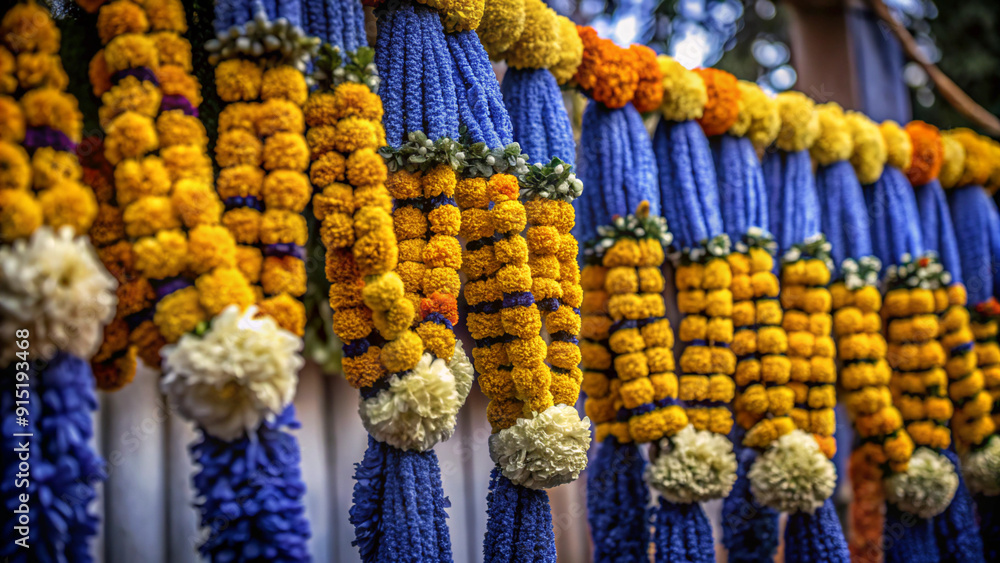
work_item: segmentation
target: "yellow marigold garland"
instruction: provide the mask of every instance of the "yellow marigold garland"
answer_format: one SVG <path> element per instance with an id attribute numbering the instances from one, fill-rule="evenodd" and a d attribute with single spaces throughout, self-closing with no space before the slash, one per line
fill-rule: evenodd
<path id="1" fill-rule="evenodd" d="M 888 338 L 887 360 L 893 371 L 891 385 L 894 405 L 898 408 L 908 433 L 916 445 L 939 449 L 947 448 L 951 441 L 951 434 L 947 425 L 953 414 L 952 404 L 948 397 L 948 378 L 945 370 L 946 354 L 939 337 L 941 333 L 939 316 L 949 307 L 947 297 L 938 302 L 934 292 L 941 287 L 941 267 L 931 256 L 915 259 L 905 255 L 900 264 L 888 267 L 888 278 L 882 313 L 885 321 Z M 920 284 L 911 284 L 911 280 L 917 280 Z"/>
<path id="2" fill-rule="evenodd" d="M 783 326 L 788 336 L 788 354 L 791 368 L 788 387 L 794 392 L 794 406 L 789 413 L 797 428 L 814 435 L 822 451 L 830 458 L 835 453 L 836 444 L 833 438 L 835 427 L 836 379 L 835 346 L 832 336 L 831 295 L 828 287 L 831 269 L 828 242 L 820 235 L 794 247 L 783 256 L 781 301 L 784 311 Z"/>
<path id="3" fill-rule="evenodd" d="M 678 337 L 684 345 L 680 360 L 679 398 L 686 403 L 689 422 L 698 430 L 708 430 L 721 434 L 728 434 L 733 424 L 733 418 L 728 406 L 735 394 L 734 374 L 736 367 L 736 355 L 732 348 L 734 335 L 733 320 L 732 270 L 727 258 L 730 252 L 730 242 L 727 235 L 720 235 L 704 243 L 702 247 L 688 250 L 683 255 L 675 273 L 678 309 L 683 316 L 679 328 Z"/>
<path id="4" fill-rule="evenodd" d="M 585 264 L 581 274 L 583 294 L 581 309 L 581 346 L 582 365 L 584 370 L 582 388 L 586 395 L 584 406 L 586 414 L 595 425 L 595 440 L 600 443 L 609 435 L 613 435 L 621 443 L 628 443 L 632 441 L 627 421 L 618 420 L 618 413 L 623 407 L 620 391 L 621 381 L 615 374 L 612 355 L 608 343 L 612 321 L 607 310 L 608 294 L 604 286 L 608 269 L 600 262 Z"/>
<path id="5" fill-rule="evenodd" d="M 598 393 L 592 404 L 588 391 L 587 413 L 595 413 L 600 439 L 609 430 L 622 442 L 651 442 L 674 435 L 688 424 L 688 417 L 678 402 L 678 384 L 673 353 L 674 335 L 667 317 L 662 293 L 666 284 L 660 269 L 664 260 L 664 246 L 672 242 L 663 218 L 649 216 L 649 203 L 642 202 L 634 215 L 616 218 L 611 225 L 600 229 L 598 238 L 588 244 L 586 255 L 590 275 L 585 284 L 596 289 L 587 292 L 585 307 L 595 315 L 587 332 L 591 337 L 586 346 L 584 361 L 588 369 L 586 386 Z M 611 414 L 617 422 L 607 426 Z M 595 283 L 603 277 L 603 285 Z M 601 394 L 606 387 L 610 392 Z"/>
<path id="6" fill-rule="evenodd" d="M 974 307 L 970 326 L 954 329 L 955 336 L 966 336 L 963 328 L 970 329 L 974 339 L 974 354 L 976 358 L 976 369 L 964 377 L 959 372 L 958 362 L 949 358 L 946 368 L 951 379 L 949 393 L 956 407 L 952 422 L 957 444 L 961 450 L 978 447 L 1000 427 L 1000 414 L 994 406 L 1000 402 L 1000 345 L 998 341 L 998 318 L 1000 314 L 1000 305 L 993 299 Z M 962 304 L 964 294 L 949 287 L 949 301 L 955 305 L 941 320 L 945 330 L 959 323 L 961 312 L 951 311 Z M 970 323 L 967 315 L 964 322 Z M 969 368 L 967 362 L 962 368 Z"/>

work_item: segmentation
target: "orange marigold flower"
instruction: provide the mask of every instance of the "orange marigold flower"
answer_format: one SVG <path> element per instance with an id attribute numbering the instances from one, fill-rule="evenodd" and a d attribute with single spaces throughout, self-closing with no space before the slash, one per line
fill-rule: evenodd
<path id="1" fill-rule="evenodd" d="M 905 130 L 910 137 L 913 148 L 912 162 L 906 173 L 912 185 L 921 186 L 937 178 L 940 172 L 943 161 L 943 145 L 938 128 L 922 121 L 913 121 L 906 125 Z"/>
<path id="2" fill-rule="evenodd" d="M 453 296 L 445 293 L 435 292 L 428 297 L 421 300 L 420 307 L 420 311 L 421 319 L 425 319 L 430 313 L 439 313 L 447 319 L 453 324 L 457 324 L 458 320 L 457 299 Z"/>
<path id="3" fill-rule="evenodd" d="M 655 51 L 643 45 L 634 44 L 628 49 L 636 55 L 636 70 L 638 74 L 639 80 L 632 102 L 635 108 L 642 113 L 654 111 L 659 107 L 663 97 L 662 77 Z"/>
<path id="4" fill-rule="evenodd" d="M 637 52 L 619 47 L 610 40 L 600 38 L 594 28 L 578 26 L 577 30 L 584 45 L 583 59 L 577 70 L 574 80 L 581 88 L 586 93 L 596 101 L 610 108 L 624 107 L 634 96 L 639 85 L 639 73 L 637 69 Z"/>
<path id="5" fill-rule="evenodd" d="M 730 129 L 737 120 L 739 113 L 739 106 L 740 92 L 737 79 L 731 73 L 711 68 L 700 68 L 693 71 L 699 74 L 705 83 L 708 97 L 703 116 L 697 120 L 707 136 L 721 135 Z"/>

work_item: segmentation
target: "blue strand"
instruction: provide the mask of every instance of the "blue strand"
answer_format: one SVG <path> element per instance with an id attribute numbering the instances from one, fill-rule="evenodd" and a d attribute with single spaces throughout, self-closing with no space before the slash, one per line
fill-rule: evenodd
<path id="1" fill-rule="evenodd" d="M 491 474 L 490 491 L 487 498 L 488 510 L 487 528 L 483 543 L 484 563 L 556 563 L 554 534 L 548 497 L 544 491 L 528 489 L 514 484 L 501 474 L 499 468 L 495 467 Z"/>
<path id="2" fill-rule="evenodd" d="M 606 224 L 613 215 L 626 215 L 636 210 L 629 207 L 629 202 L 649 201 L 651 213 L 658 214 L 660 209 L 656 176 L 656 163 L 647 133 L 635 126 L 641 123 L 641 117 L 631 105 L 616 109 L 609 109 L 600 104 L 590 102 L 585 109 L 582 120 L 582 134 L 577 175 L 584 185 L 583 194 L 573 202 L 578 218 L 574 233 L 578 240 L 585 241 L 595 237 L 597 225 Z"/>
<path id="3" fill-rule="evenodd" d="M 233 5 L 233 0 L 216 0 L 214 6 L 213 29 L 217 33 L 227 30 L 232 25 Z"/>
<path id="4" fill-rule="evenodd" d="M 469 108 L 463 115 L 462 123 L 467 126 L 473 142 L 484 142 L 490 148 L 504 147 L 512 141 L 512 126 L 501 96 L 499 85 L 483 48 L 474 32 L 468 31 L 445 35 L 455 69 L 454 83 L 459 99 L 465 98 Z"/>
<path id="5" fill-rule="evenodd" d="M 984 548 L 984 556 L 987 561 L 1000 561 L 1000 504 L 997 497 L 978 494 L 975 498 L 979 519 L 980 533 Z"/>
<path id="6" fill-rule="evenodd" d="M 290 25 L 300 27 L 302 26 L 301 2 L 290 1 L 286 0 L 282 0 L 276 3 L 275 9 L 278 18 L 284 18 L 288 21 Z"/>
<path id="7" fill-rule="evenodd" d="M 945 450 L 941 453 L 954 464 L 959 480 L 958 488 L 952 501 L 944 512 L 933 519 L 933 524 L 942 563 L 985 563 L 983 542 L 980 536 L 979 526 L 976 521 L 975 506 L 962 474 L 957 455 L 952 450 Z"/>
<path id="8" fill-rule="evenodd" d="M 533 161 L 546 163 L 554 156 L 571 165 L 575 160 L 575 147 L 570 120 L 562 100 L 562 94 L 554 77 L 547 69 L 509 69 L 505 75 L 501 87 L 502 96 L 513 127 L 513 138 Z"/>
<path id="9" fill-rule="evenodd" d="M 821 208 L 822 229 L 831 245 L 831 253 L 836 268 L 847 258 L 859 258 L 872 255 L 872 245 L 868 219 L 868 213 L 862 189 L 851 164 L 847 161 L 838 161 L 826 166 L 819 167 L 816 174 L 816 186 Z"/>
<path id="10" fill-rule="evenodd" d="M 424 123 L 423 86 L 423 73 L 425 61 L 422 51 L 419 47 L 422 41 L 422 30 L 424 26 L 433 25 L 432 21 L 426 18 L 416 19 L 411 16 L 402 34 L 405 38 L 405 88 L 404 92 L 405 126 L 407 132 L 411 132 L 425 130 Z"/>
<path id="11" fill-rule="evenodd" d="M 719 197 L 724 229 L 733 241 L 740 240 L 749 227 L 768 229 L 767 187 L 764 180 L 762 166 L 752 142 L 747 137 L 736 137 L 726 134 L 710 139 L 716 170 L 719 189 Z"/>
<path id="12" fill-rule="evenodd" d="M 323 38 L 328 43 L 335 46 L 346 46 L 344 35 L 345 30 L 342 24 L 342 18 L 343 8 L 340 1 L 332 0 L 323 0 L 323 4 L 325 9 L 326 23 L 325 34 Z M 383 18 L 389 18 L 389 21 L 393 20 L 391 12 L 377 20 L 378 28 L 377 44 L 381 44 L 383 37 Z M 377 64 L 381 76 L 383 72 L 383 67 Z M 354 0 L 343 0 L 346 1 L 356 1 Z M 379 92 L 384 95 L 386 92 Z M 386 29 L 390 26 L 385 26 Z"/>
<path id="13" fill-rule="evenodd" d="M 850 555 L 832 499 L 826 499 L 813 515 L 800 512 L 789 515 L 785 533 L 785 562 L 790 563 L 849 563 Z"/>
<path id="14" fill-rule="evenodd" d="M 909 513 L 902 512 L 891 503 L 887 503 L 886 515 L 883 535 L 884 563 L 936 563 L 940 562 L 940 556 L 934 536 L 933 524 L 931 520 L 921 518 Z"/>
<path id="15" fill-rule="evenodd" d="M 752 448 L 741 448 L 736 484 L 723 503 L 722 515 L 723 545 L 727 548 L 730 563 L 760 563 L 773 561 L 775 552 L 779 543 L 779 513 L 773 509 L 757 503 L 751 491 L 747 472 L 757 456 Z"/>
<path id="16" fill-rule="evenodd" d="M 694 121 L 674 122 L 661 120 L 654 135 L 653 141 L 659 175 L 659 187 L 663 210 L 670 228 L 675 235 L 678 245 L 682 247 L 692 247 L 707 239 L 722 233 L 723 229 L 715 167 L 708 141 L 698 123 Z"/>
<path id="17" fill-rule="evenodd" d="M 324 0 L 304 0 L 304 8 L 306 23 L 304 28 L 308 35 L 321 38 L 325 42 L 343 47 L 342 43 L 334 43 L 329 34 L 324 3 Z"/>
<path id="18" fill-rule="evenodd" d="M 675 504 L 661 498 L 655 519 L 655 563 L 715 563 L 714 542 L 710 523 L 699 503 Z"/>
<path id="19" fill-rule="evenodd" d="M 353 499 L 354 503 L 350 513 L 350 521 L 355 527 L 355 539 L 351 544 L 358 547 L 363 563 L 425 562 L 448 563 L 453 562 L 445 509 L 451 505 L 443 494 L 438 459 L 433 451 L 423 452 L 403 451 L 377 441 L 369 435 L 369 443 L 362 461 L 356 465 Z"/>
<path id="20" fill-rule="evenodd" d="M 4 529 L 0 556 L 20 561 L 28 552 L 13 542 L 22 537 L 13 527 L 20 524 L 14 511 L 22 506 L 18 495 L 26 493 L 31 496 L 27 504 L 30 519 L 28 538 L 32 561 L 59 563 L 67 561 L 87 563 L 91 561 L 91 541 L 98 531 L 99 519 L 89 510 L 96 497 L 95 485 L 106 478 L 102 460 L 89 444 L 93 436 L 92 413 L 98 408 L 90 363 L 60 351 L 51 361 L 32 366 L 27 426 L 18 426 L 14 393 L 17 371 L 14 364 L 5 369 L 2 379 L 11 391 L 0 398 L 5 451 L 0 495 L 9 516 Z M 19 488 L 20 461 L 17 448 L 26 441 L 30 458 L 30 477 Z M 14 433 L 33 434 L 29 437 L 15 437 Z"/>
<path id="21" fill-rule="evenodd" d="M 503 101 L 498 80 L 488 56 L 478 37 L 474 31 L 463 31 L 455 34 L 469 64 L 479 83 L 484 88 L 492 126 L 499 139 L 499 147 L 504 147 L 513 142 L 513 129 L 509 115 Z"/>
<path id="22" fill-rule="evenodd" d="M 937 179 L 915 189 L 915 196 L 919 212 L 922 238 L 926 250 L 933 251 L 937 253 L 946 271 L 950 272 L 954 283 L 963 283 L 961 260 L 954 228 L 949 210 L 945 193 Z"/>
<path id="23" fill-rule="evenodd" d="M 301 456 L 297 439 L 285 430 L 299 428 L 293 406 L 289 406 L 276 420 L 263 422 L 253 437 L 244 436 L 231 442 L 218 439 L 205 433 L 190 448 L 192 457 L 200 467 L 192 479 L 197 492 L 202 526 L 208 529 L 208 537 L 199 548 L 200 554 L 211 562 L 281 562 L 294 563 L 311 561 L 306 544 L 311 534 L 303 502 L 306 490 L 300 471 Z"/>
<path id="24" fill-rule="evenodd" d="M 873 252 L 884 264 L 897 264 L 903 254 L 908 253 L 915 257 L 924 253 L 925 249 L 923 243 L 915 194 L 908 181 L 901 171 L 891 166 L 886 166 L 881 177 L 871 186 L 866 188 L 866 196 L 871 224 Z"/>
<path id="25" fill-rule="evenodd" d="M 587 470 L 587 514 L 594 546 L 594 563 L 628 563 L 641 560 L 648 553 L 649 537 L 649 528 L 647 524 L 646 507 L 649 503 L 649 491 L 643 479 L 644 461 L 638 447 L 634 443 L 622 444 L 612 436 L 608 436 L 599 447 L 593 460 Z"/>
<path id="26" fill-rule="evenodd" d="M 971 185 L 948 190 L 948 200 L 962 266 L 961 271 L 967 287 L 969 305 L 975 305 L 986 301 L 994 294 L 994 278 L 993 269 L 996 263 L 991 252 L 992 246 L 990 208 L 990 197 L 981 186 Z"/>

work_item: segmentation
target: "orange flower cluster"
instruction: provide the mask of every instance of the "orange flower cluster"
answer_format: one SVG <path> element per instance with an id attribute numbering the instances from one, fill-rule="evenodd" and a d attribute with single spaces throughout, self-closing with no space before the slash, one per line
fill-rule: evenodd
<path id="1" fill-rule="evenodd" d="M 699 68 L 694 70 L 705 82 L 708 97 L 702 117 L 697 120 L 707 136 L 721 135 L 726 132 L 736 123 L 739 113 L 740 90 L 735 76 L 727 72 L 712 68 Z"/>
<path id="2" fill-rule="evenodd" d="M 937 178 L 940 172 L 943 161 L 943 146 L 940 133 L 937 127 L 922 121 L 912 121 L 906 125 L 905 130 L 909 136 L 912 144 L 913 150 L 911 165 L 906 172 L 908 178 L 913 186 L 921 186 Z"/>
<path id="3" fill-rule="evenodd" d="M 621 48 L 609 39 L 600 38 L 594 28 L 578 26 L 577 30 L 584 47 L 583 58 L 574 76 L 573 80 L 585 93 L 596 101 L 610 108 L 620 108 L 633 101 L 639 111 L 651 111 L 658 107 L 663 95 L 659 67 L 654 53 L 646 47 L 635 45 L 628 49 Z"/>
<path id="4" fill-rule="evenodd" d="M 852 453 L 849 463 L 849 473 L 853 494 L 850 511 L 850 536 L 849 546 L 852 562 L 863 563 L 881 563 L 883 559 L 882 545 L 884 522 L 885 496 L 882 486 L 882 471 L 867 458 L 862 450 L 857 450 Z"/>

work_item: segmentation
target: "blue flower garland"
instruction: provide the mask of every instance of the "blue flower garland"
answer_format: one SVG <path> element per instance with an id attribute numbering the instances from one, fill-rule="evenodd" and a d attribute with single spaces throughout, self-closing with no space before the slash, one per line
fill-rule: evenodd
<path id="1" fill-rule="evenodd" d="M 638 446 L 633 443 L 622 444 L 613 436 L 608 436 L 600 446 L 587 471 L 587 505 L 588 519 L 594 544 L 594 563 L 626 563 L 642 560 L 647 554 L 650 536 L 646 508 L 649 503 L 649 491 L 643 479 L 644 461 Z"/>
<path id="2" fill-rule="evenodd" d="M 517 562 L 556 563 L 555 541 L 548 496 L 544 491 L 530 489 L 515 485 L 500 473 L 499 467 L 492 469 L 489 493 L 487 498 L 489 526 L 483 543 L 484 563 L 512 563 Z"/>
<path id="3" fill-rule="evenodd" d="M 915 193 L 924 245 L 927 250 L 936 252 L 945 270 L 952 274 L 952 283 L 959 284 L 963 283 L 961 258 L 953 224 L 944 190 L 937 179 L 915 188 Z"/>
<path id="4" fill-rule="evenodd" d="M 845 259 L 850 258 L 858 259 L 872 255 L 872 246 L 868 222 L 868 213 L 863 192 L 852 165 L 846 160 L 840 160 L 826 166 L 820 166 L 816 173 L 816 187 L 819 197 L 823 231 L 831 245 L 831 252 L 834 268 L 839 268 Z"/>
<path id="5" fill-rule="evenodd" d="M 992 204 L 990 196 L 980 185 L 969 185 L 948 190 L 948 202 L 955 231 L 961 263 L 961 270 L 969 283 L 968 288 L 968 301 L 971 306 L 984 302 L 994 295 L 994 271 L 995 259 L 992 251 L 993 245 L 993 228 L 990 208 Z"/>
<path id="6" fill-rule="evenodd" d="M 754 226 L 766 229 L 768 225 L 767 191 L 760 161 L 750 138 L 725 134 L 709 139 L 715 164 L 719 193 L 719 199 L 724 229 L 732 241 L 740 240 L 750 227 Z"/>
<path id="7" fill-rule="evenodd" d="M 500 89 L 513 127 L 513 139 L 519 143 L 522 151 L 537 161 L 548 161 L 555 156 L 571 166 L 575 163 L 576 149 L 571 123 L 564 104 L 561 91 L 554 76 L 546 69 L 509 69 L 504 76 Z"/>
<path id="8" fill-rule="evenodd" d="M 827 499 L 821 507 L 812 515 L 799 512 L 789 516 L 785 536 L 785 562 L 790 563 L 846 563 L 850 561 L 850 555 L 839 520 L 831 499 Z"/>
<path id="9" fill-rule="evenodd" d="M 311 534 L 303 503 L 305 488 L 300 469 L 300 450 L 296 438 L 285 430 L 299 428 L 293 406 L 289 406 L 281 415 L 262 424 L 253 435 L 228 442 L 202 432 L 202 437 L 190 447 L 192 457 L 201 468 L 193 479 L 201 515 L 200 525 L 208 529 L 208 536 L 199 548 L 201 555 L 212 562 L 310 562 L 307 542 Z"/>
<path id="10" fill-rule="evenodd" d="M 738 455 L 739 463 L 736 483 L 729 496 L 724 499 L 722 513 L 723 543 L 728 552 L 730 563 L 755 563 L 772 561 L 779 542 L 779 513 L 773 509 L 757 503 L 750 489 L 747 472 L 756 458 L 756 452 L 751 448 L 741 448 Z"/>
<path id="11" fill-rule="evenodd" d="M 908 253 L 912 256 L 919 256 L 925 251 L 914 192 L 903 172 L 892 166 L 887 165 L 879 179 L 873 185 L 864 187 L 870 221 L 873 252 L 885 265 L 898 264 L 902 255 Z"/>
<path id="12" fill-rule="evenodd" d="M 980 532 L 984 547 L 984 556 L 987 561 L 1000 561 L 1000 504 L 995 496 L 991 497 L 979 494 L 974 497 L 978 509 Z"/>
<path id="13" fill-rule="evenodd" d="M 951 503 L 943 513 L 933 518 L 933 524 L 942 563 L 985 563 L 983 542 L 980 536 L 979 526 L 976 520 L 975 507 L 960 468 L 958 456 L 950 449 L 942 452 L 954 465 L 959 482 L 955 495 Z"/>
<path id="14" fill-rule="evenodd" d="M 661 497 L 655 520 L 655 563 L 714 563 L 715 559 L 714 542 L 711 526 L 700 504 L 701 503 L 673 504 Z"/>
<path id="15" fill-rule="evenodd" d="M 89 510 L 96 497 L 95 485 L 106 478 L 103 461 L 89 444 L 93 437 L 92 414 L 98 407 L 90 363 L 60 351 L 49 363 L 41 362 L 32 367 L 27 427 L 18 426 L 13 392 L 5 394 L 0 402 L 6 454 L 3 466 L 3 481 L 0 492 L 10 519 L 5 525 L 0 556 L 15 559 L 28 553 L 13 542 L 20 536 L 13 527 L 20 524 L 14 511 L 21 505 L 19 494 L 29 493 L 30 531 L 28 538 L 32 560 L 42 562 L 91 562 L 91 541 L 98 531 L 99 518 Z M 21 460 L 14 452 L 18 445 L 27 441 L 29 445 L 27 488 L 18 487 Z M 13 391 L 17 372 L 15 363 L 5 370 L 3 380 Z M 30 437 L 14 437 L 15 433 L 34 434 Z"/>
<path id="16" fill-rule="evenodd" d="M 766 154 L 763 164 L 764 176 L 768 191 L 768 206 L 769 230 L 774 235 L 780 256 L 794 245 L 820 232 L 819 202 L 808 149 L 789 153 L 782 151 Z"/>
<path id="17" fill-rule="evenodd" d="M 665 217 L 675 235 L 678 246 L 682 248 L 692 248 L 704 241 L 724 232 L 720 207 L 720 197 L 715 167 L 708 141 L 698 123 L 692 120 L 677 122 L 661 119 L 653 138 L 653 143 L 659 175 L 659 193 Z"/>
<path id="18" fill-rule="evenodd" d="M 454 66 L 453 80 L 459 105 L 459 114 L 461 123 L 468 128 L 469 136 L 473 143 L 483 142 L 490 148 L 504 147 L 513 142 L 513 128 L 501 95 L 500 88 L 488 57 L 477 36 L 474 31 L 465 31 L 445 35 Z"/>
<path id="19" fill-rule="evenodd" d="M 892 504 L 888 502 L 886 513 L 883 536 L 884 552 L 884 563 L 939 563 L 940 557 L 931 520 L 919 518 L 911 514 L 903 512 Z"/>
<path id="20" fill-rule="evenodd" d="M 583 114 L 578 176 L 585 186 L 583 193 L 574 203 L 577 215 L 575 234 L 577 240 L 589 240 L 595 237 L 597 226 L 606 224 L 609 217 L 617 214 L 624 216 L 634 211 L 642 201 L 649 201 L 652 216 L 660 213 L 656 171 L 656 160 L 640 114 L 631 104 L 619 109 L 609 109 L 598 103 L 589 103 Z"/>

